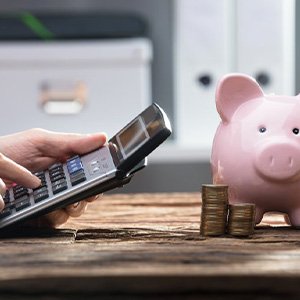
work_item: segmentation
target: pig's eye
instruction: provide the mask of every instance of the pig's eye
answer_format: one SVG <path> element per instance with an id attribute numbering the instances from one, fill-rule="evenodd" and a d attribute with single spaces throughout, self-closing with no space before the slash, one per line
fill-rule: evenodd
<path id="1" fill-rule="evenodd" d="M 293 128 L 293 130 L 292 130 L 295 135 L 298 135 L 299 133 L 299 129 L 297 128 Z"/>
<path id="2" fill-rule="evenodd" d="M 267 128 L 266 130 L 266 127 L 262 126 L 260 127 L 259 128 L 259 132 L 262 133 L 266 132 Z"/>

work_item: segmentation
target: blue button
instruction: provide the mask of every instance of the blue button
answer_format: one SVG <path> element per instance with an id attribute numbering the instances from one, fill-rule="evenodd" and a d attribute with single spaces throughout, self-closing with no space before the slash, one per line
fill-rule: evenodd
<path id="1" fill-rule="evenodd" d="M 79 171 L 82 170 L 83 170 L 83 169 L 82 165 L 75 165 L 73 166 L 69 168 L 68 167 L 69 174 L 74 174 L 74 173 Z"/>
<path id="2" fill-rule="evenodd" d="M 82 164 L 79 160 L 79 162 L 75 162 L 69 163 L 67 165 L 68 168 L 73 168 L 75 166 L 81 166 L 82 168 Z"/>
<path id="3" fill-rule="evenodd" d="M 72 170 L 74 168 L 80 168 L 82 169 L 83 167 L 82 162 L 79 160 L 74 160 L 69 162 L 68 161 L 67 166 L 69 173 L 71 169 Z"/>
<path id="4" fill-rule="evenodd" d="M 80 164 L 81 164 L 81 163 L 80 159 L 75 159 L 73 160 L 72 160 L 68 162 L 67 161 L 67 165 Z"/>

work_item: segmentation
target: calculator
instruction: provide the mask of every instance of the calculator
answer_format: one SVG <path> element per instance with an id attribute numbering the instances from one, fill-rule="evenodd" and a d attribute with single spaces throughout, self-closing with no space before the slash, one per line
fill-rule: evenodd
<path id="1" fill-rule="evenodd" d="M 169 119 L 164 111 L 155 103 L 153 103 L 109 140 L 107 144 L 96 150 L 80 156 L 79 155 L 69 158 L 65 163 L 56 163 L 45 170 L 34 174 L 41 179 L 41 185 L 35 189 L 29 189 L 23 186 L 17 185 L 7 190 L 4 197 L 5 207 L 0 213 L 0 228 L 15 224 L 25 220 L 39 216 L 84 199 L 127 184 L 136 173 L 147 165 L 147 156 L 170 136 L 172 131 Z"/>

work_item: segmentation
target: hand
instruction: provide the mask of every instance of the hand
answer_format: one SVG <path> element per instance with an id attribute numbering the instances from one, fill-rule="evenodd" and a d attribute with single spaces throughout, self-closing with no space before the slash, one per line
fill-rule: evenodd
<path id="1" fill-rule="evenodd" d="M 106 135 L 102 133 L 88 135 L 57 133 L 40 129 L 32 129 L 27 131 L 0 137 L 0 161 L 0 177 L 4 180 L 7 186 L 11 181 L 31 188 L 37 187 L 40 183 L 39 179 L 33 175 L 28 170 L 34 172 L 41 171 L 58 161 L 63 162 L 69 157 L 78 154 L 83 154 L 91 151 L 103 146 L 106 142 Z M 66 222 L 70 216 L 76 217 L 82 214 L 85 210 L 88 202 L 93 201 L 96 197 L 92 197 L 81 202 L 53 212 L 36 220 L 35 223 L 42 226 L 49 226 L 56 227 Z M 0 178 L 0 192 L 3 191 L 3 182 Z M 0 199 L 0 209 L 4 206 L 2 198 Z"/>

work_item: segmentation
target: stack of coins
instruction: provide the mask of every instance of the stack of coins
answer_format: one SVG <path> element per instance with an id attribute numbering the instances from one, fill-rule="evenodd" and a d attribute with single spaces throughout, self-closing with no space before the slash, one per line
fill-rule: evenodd
<path id="1" fill-rule="evenodd" d="M 228 207 L 228 185 L 219 185 L 207 184 L 202 186 L 202 209 L 201 218 L 200 233 L 205 236 L 216 236 L 225 234 L 226 230 L 227 217 Z"/>
<path id="2" fill-rule="evenodd" d="M 227 229 L 229 234 L 235 236 L 239 236 L 244 237 L 252 235 L 254 233 L 255 219 L 255 204 L 245 203 L 241 203 L 239 204 L 235 204 L 229 205 L 228 225 Z"/>

